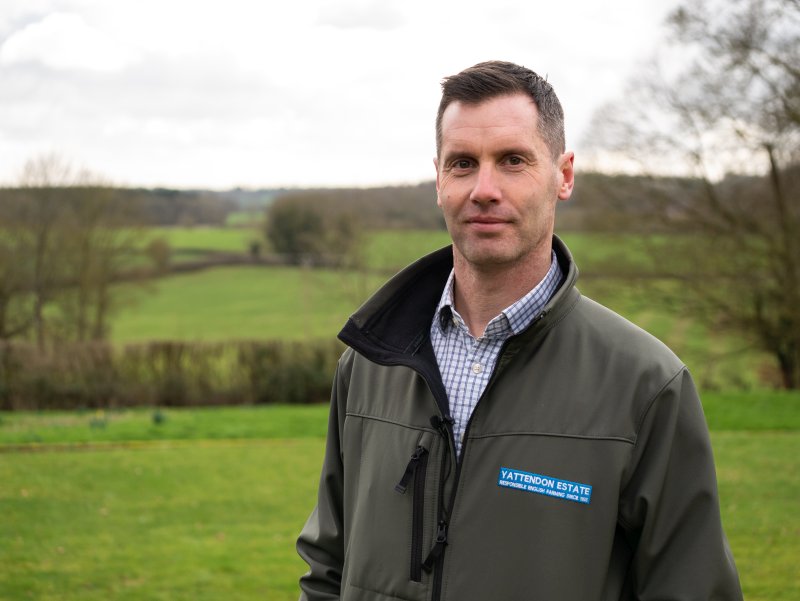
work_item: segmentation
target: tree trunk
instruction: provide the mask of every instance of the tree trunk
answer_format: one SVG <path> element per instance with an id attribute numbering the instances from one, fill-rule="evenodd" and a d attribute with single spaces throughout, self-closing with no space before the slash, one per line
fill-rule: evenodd
<path id="1" fill-rule="evenodd" d="M 797 357 L 793 357 L 791 353 L 779 353 L 777 356 L 781 373 L 784 388 L 788 390 L 793 390 L 797 388 L 800 383 L 800 379 L 798 376 L 800 373 L 800 366 L 797 362 Z"/>

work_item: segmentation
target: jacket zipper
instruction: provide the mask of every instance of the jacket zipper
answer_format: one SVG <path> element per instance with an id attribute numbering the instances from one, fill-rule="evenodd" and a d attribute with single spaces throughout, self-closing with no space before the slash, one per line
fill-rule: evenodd
<path id="1" fill-rule="evenodd" d="M 420 463 L 415 473 L 414 484 L 414 491 L 412 517 L 412 542 L 410 576 L 412 581 L 417 582 L 421 582 L 422 578 L 422 559 L 424 516 L 424 501 L 425 483 L 427 468 L 428 455 L 426 451 L 420 459 Z"/>
<path id="2" fill-rule="evenodd" d="M 410 569 L 410 579 L 415 582 L 422 582 L 422 557 L 424 517 L 425 483 L 427 472 L 427 466 L 429 454 L 428 449 L 420 444 L 412 455 L 401 479 L 395 487 L 395 491 L 404 495 L 413 474 L 412 525 Z"/>
<path id="3" fill-rule="evenodd" d="M 431 601 L 440 601 L 443 573 L 445 547 L 447 546 L 447 517 L 452 514 L 454 506 L 462 468 L 462 461 L 457 457 L 454 481 L 448 506 L 445 511 L 443 501 L 440 507 L 440 519 L 436 542 L 423 566 L 435 564 L 434 580 Z M 468 435 L 473 417 L 481 401 L 494 382 L 498 366 L 509 343 L 516 336 L 512 336 L 505 340 L 498 354 L 494 370 L 483 392 L 479 398 L 466 425 L 464 434 L 462 438 L 461 457 L 465 454 L 466 447 L 469 439 Z M 454 421 L 448 416 L 444 419 L 437 416 L 431 419 L 432 424 L 439 420 L 443 425 L 440 430 L 444 436 L 449 435 L 453 450 L 455 448 L 454 435 L 452 427 Z M 531 323 L 529 328 L 544 318 L 548 311 L 544 310 Z M 443 484 L 444 478 L 440 478 L 440 500 L 443 496 Z M 449 452 L 444 454 L 449 456 Z"/>
<path id="4" fill-rule="evenodd" d="M 438 496 L 439 507 L 438 512 L 437 535 L 432 549 L 422 565 L 423 569 L 427 572 L 434 568 L 432 601 L 438 601 L 441 591 L 443 572 L 443 560 L 445 548 L 447 544 L 447 533 L 449 512 L 445 505 L 444 492 L 445 483 L 449 477 L 450 463 L 450 449 L 455 449 L 454 435 L 452 428 L 454 421 L 448 414 L 444 418 L 437 416 L 431 417 L 431 424 L 442 436 L 446 440 L 442 459 Z"/>

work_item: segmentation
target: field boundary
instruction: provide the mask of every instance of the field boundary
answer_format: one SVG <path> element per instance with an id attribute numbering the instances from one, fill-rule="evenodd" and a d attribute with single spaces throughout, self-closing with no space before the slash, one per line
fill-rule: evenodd
<path id="1" fill-rule="evenodd" d="M 130 450 L 150 448 L 161 448 L 165 449 L 187 447 L 209 447 L 218 446 L 223 447 L 246 446 L 254 443 L 268 445 L 298 440 L 298 437 L 273 438 L 263 437 L 243 438 L 198 438 L 176 439 L 118 441 L 103 441 L 60 443 L 50 443 L 0 444 L 0 455 L 53 453 L 68 452 L 94 452 L 112 450 Z M 325 439 L 318 436 L 306 436 L 301 439 Z"/>

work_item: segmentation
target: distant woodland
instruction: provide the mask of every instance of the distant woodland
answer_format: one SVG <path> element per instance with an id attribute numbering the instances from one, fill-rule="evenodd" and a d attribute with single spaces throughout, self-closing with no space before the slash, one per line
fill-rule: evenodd
<path id="1" fill-rule="evenodd" d="M 228 191 L 126 188 L 103 188 L 112 212 L 118 216 L 117 224 L 159 226 L 224 225 L 231 214 L 238 211 L 264 211 L 276 201 L 309 205 L 326 215 L 344 215 L 356 217 L 366 229 L 444 229 L 444 222 L 437 206 L 434 181 L 414 185 L 365 188 L 286 189 L 232 190 Z M 704 185 L 703 180 L 687 178 L 663 178 L 586 172 L 577 174 L 575 191 L 571 200 L 559 204 L 557 229 L 573 231 L 619 231 L 636 232 L 658 228 L 658 213 L 664 203 L 674 199 L 676 207 L 680 205 L 678 198 L 697 191 Z M 750 195 L 755 203 L 766 185 L 763 177 L 730 176 L 720 183 L 724 198 L 735 192 L 737 196 Z M 13 223 L 31 188 L 0 188 L 0 222 Z M 97 190 L 98 186 L 72 186 L 62 189 L 54 187 L 60 204 L 78 204 Z M 800 177 L 797 173 L 786 173 L 793 179 Z"/>

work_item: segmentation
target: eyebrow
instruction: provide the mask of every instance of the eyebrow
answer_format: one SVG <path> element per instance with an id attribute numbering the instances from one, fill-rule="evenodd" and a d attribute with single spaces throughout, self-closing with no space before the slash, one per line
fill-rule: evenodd
<path id="1" fill-rule="evenodd" d="M 519 155 L 533 162 L 539 158 L 539 154 L 533 149 L 528 147 L 510 146 L 505 148 L 501 148 L 496 154 L 497 156 L 504 157 L 511 155 Z M 442 153 L 442 161 L 446 163 L 456 158 L 465 157 L 474 158 L 475 154 L 464 147 L 457 146 L 452 149 L 448 149 Z"/>

